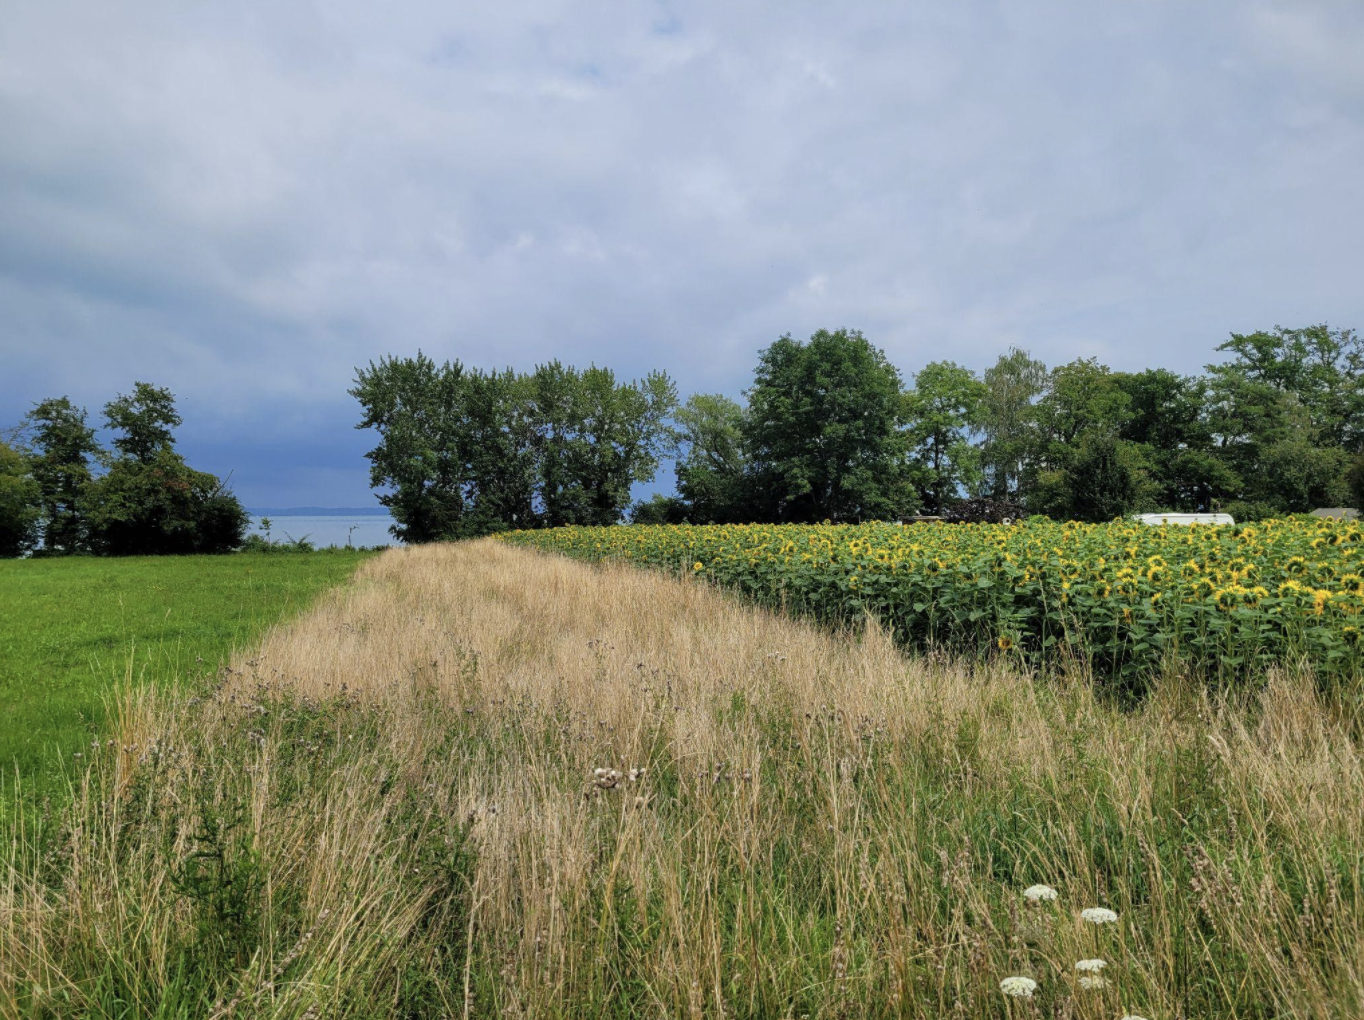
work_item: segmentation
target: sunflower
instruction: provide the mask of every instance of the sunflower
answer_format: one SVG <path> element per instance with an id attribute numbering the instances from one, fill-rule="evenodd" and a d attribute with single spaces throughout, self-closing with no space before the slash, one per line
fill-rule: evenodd
<path id="1" fill-rule="evenodd" d="M 999 650 L 1006 653 L 1014 647 L 1014 643 L 1011 637 L 1007 635 L 1000 635 L 997 639 L 996 643 Z"/>
<path id="2" fill-rule="evenodd" d="M 1350 594 L 1359 595 L 1364 595 L 1364 578 L 1357 574 L 1346 574 L 1340 578 L 1340 584 L 1342 589 Z"/>

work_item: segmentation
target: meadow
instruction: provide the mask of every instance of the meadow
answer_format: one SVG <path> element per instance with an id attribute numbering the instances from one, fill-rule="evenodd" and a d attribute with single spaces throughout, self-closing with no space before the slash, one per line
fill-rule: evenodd
<path id="1" fill-rule="evenodd" d="M 341 552 L 318 555 L 243 555 L 109 559 L 88 557 L 0 561 L 0 809 L 0 820 L 13 810 L 16 780 L 24 797 L 34 798 L 62 792 L 64 770 L 104 728 L 106 701 L 121 684 L 162 683 L 199 674 L 212 675 L 235 648 L 248 646 L 265 628 L 347 577 L 361 560 L 361 554 Z"/>
<path id="2" fill-rule="evenodd" d="M 1139 692 L 1158 672 L 1178 668 L 1214 682 L 1235 682 L 1275 664 L 1308 661 L 1320 679 L 1357 676 L 1364 662 L 1364 533 L 1359 522 L 1297 517 L 1235 527 L 1152 527 L 1126 522 L 1089 524 L 1042 521 L 1018 525 L 758 525 L 565 528 L 507 533 L 504 540 L 595 561 L 607 559 L 694 575 L 740 592 L 759 603 L 845 625 L 872 614 L 906 647 L 978 657 L 1004 656 L 1034 667 L 1077 664 L 1109 686 Z"/>
<path id="3" fill-rule="evenodd" d="M 617 561 L 590 564 L 494 540 L 390 550 L 361 564 L 354 578 L 239 652 L 211 682 L 141 687 L 122 696 L 104 742 L 84 760 L 72 804 L 16 836 L 0 888 L 0 1017 L 698 1017 L 1227 1018 L 1354 1018 L 1364 1014 L 1364 722 L 1357 684 L 1321 685 L 1309 669 L 1269 667 L 1257 683 L 1215 688 L 1177 670 L 1157 675 L 1141 702 L 1122 708 L 1075 663 L 1038 677 L 1020 658 L 911 654 L 874 616 L 841 628 L 772 611 L 715 584 Z"/>

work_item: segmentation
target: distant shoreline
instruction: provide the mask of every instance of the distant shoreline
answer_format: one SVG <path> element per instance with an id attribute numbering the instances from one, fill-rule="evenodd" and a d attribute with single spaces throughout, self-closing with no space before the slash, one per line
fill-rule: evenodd
<path id="1" fill-rule="evenodd" d="M 304 507 L 282 508 L 248 508 L 247 513 L 256 517 L 268 516 L 273 517 L 306 516 L 335 516 L 340 517 L 373 516 L 386 517 L 391 515 L 387 507 L 348 508 L 344 507 Z"/>

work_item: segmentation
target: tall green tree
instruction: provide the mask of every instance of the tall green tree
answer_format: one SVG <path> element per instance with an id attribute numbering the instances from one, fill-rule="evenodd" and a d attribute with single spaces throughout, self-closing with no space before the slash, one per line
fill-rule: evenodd
<path id="1" fill-rule="evenodd" d="M 1288 403 L 1304 409 L 1307 424 L 1323 443 L 1353 449 L 1364 439 L 1364 340 L 1352 329 L 1332 329 L 1326 323 L 1293 329 L 1281 327 L 1249 334 L 1234 334 L 1216 349 L 1233 355 L 1228 362 L 1208 367 L 1213 378 L 1233 385 L 1248 384 L 1292 398 Z"/>
<path id="2" fill-rule="evenodd" d="M 762 351 L 753 386 L 748 393 L 749 409 L 744 428 L 746 447 L 758 481 L 784 521 L 851 521 L 896 517 L 917 503 L 909 478 L 901 379 L 893 365 L 857 331 L 842 330 L 819 330 L 805 344 L 786 335 Z"/>
<path id="3" fill-rule="evenodd" d="M 754 505 L 755 494 L 750 491 L 747 456 L 744 447 L 745 410 L 738 402 L 720 394 L 694 394 L 675 413 L 675 423 L 679 444 L 679 454 L 675 468 L 679 495 L 688 507 L 688 518 L 695 523 L 727 523 L 763 519 L 762 509 Z"/>
<path id="4" fill-rule="evenodd" d="M 1290 512 L 1306 511 L 1342 497 L 1348 454 L 1364 437 L 1364 342 L 1352 331 L 1316 326 L 1233 335 L 1217 349 L 1232 356 L 1225 362 L 1208 366 L 1208 424 L 1215 438 L 1218 457 L 1243 480 L 1240 498 Z"/>
<path id="5" fill-rule="evenodd" d="M 18 557 L 30 551 L 36 546 L 42 509 L 40 487 L 32 473 L 30 460 L 25 450 L 0 438 L 0 558 Z"/>
<path id="6" fill-rule="evenodd" d="M 578 442 L 573 446 L 575 470 L 586 499 L 584 519 L 577 523 L 606 525 L 618 523 L 629 503 L 632 484 L 653 480 L 661 457 L 674 450 L 674 436 L 667 422 L 677 404 L 676 386 L 664 372 L 653 372 L 641 380 L 618 384 L 612 370 L 590 366 L 579 375 L 576 429 Z"/>
<path id="7" fill-rule="evenodd" d="M 1085 521 L 1099 522 L 1126 515 L 1138 507 L 1144 494 L 1145 467 L 1133 445 L 1120 440 L 1111 431 L 1094 429 L 1084 433 L 1064 473 L 1067 499 L 1066 516 Z"/>
<path id="8" fill-rule="evenodd" d="M 370 462 L 371 485 L 382 490 L 378 498 L 394 517 L 393 534 L 410 545 L 466 535 L 466 486 L 469 480 L 468 433 L 464 401 L 467 389 L 464 368 L 458 361 L 438 365 L 420 351 L 415 358 L 385 357 L 358 370 L 350 394 L 360 403 L 364 413 L 356 428 L 373 428 L 380 436 L 379 444 L 365 455 Z"/>
<path id="9" fill-rule="evenodd" d="M 1031 511 L 1061 518 L 1103 520 L 1138 509 L 1154 498 L 1140 444 L 1121 438 L 1133 415 L 1131 395 L 1121 386 L 1118 377 L 1095 359 L 1078 359 L 1051 371 L 1047 393 L 1032 407 L 1039 429 L 1039 453 L 1029 467 L 1026 481 L 1027 503 Z"/>
<path id="10" fill-rule="evenodd" d="M 33 479 L 38 483 L 41 508 L 42 548 L 48 554 L 84 552 L 89 550 L 88 529 L 81 506 L 82 496 L 93 478 L 92 464 L 100 453 L 93 429 L 88 425 L 86 411 L 74 405 L 66 396 L 38 402 L 26 418 L 35 452 L 31 467 Z"/>
<path id="11" fill-rule="evenodd" d="M 509 369 L 485 373 L 476 371 L 467 375 L 465 392 L 466 426 L 460 430 L 467 450 L 469 519 L 465 530 L 477 534 L 535 525 L 536 455 L 536 424 L 530 406 L 528 380 Z"/>
<path id="12" fill-rule="evenodd" d="M 556 361 L 537 367 L 530 381 L 539 455 L 539 499 L 545 526 L 576 524 L 597 525 L 616 524 L 629 504 L 632 484 L 653 480 L 660 458 L 673 450 L 674 437 L 667 420 L 677 404 L 676 387 L 665 373 L 653 372 L 641 380 L 620 384 L 611 370 L 593 367 L 580 371 Z"/>
<path id="13" fill-rule="evenodd" d="M 92 551 L 105 555 L 157 555 L 228 552 L 242 544 L 250 519 L 239 502 L 216 475 L 191 469 L 174 447 L 173 428 L 181 423 L 171 391 L 138 381 L 131 395 L 120 395 L 104 406 L 104 422 L 114 433 L 113 445 L 117 455 L 109 459 L 107 472 L 87 485 L 79 501 Z"/>
<path id="14" fill-rule="evenodd" d="M 932 513 L 940 513 L 964 488 L 977 485 L 981 477 L 981 450 L 971 442 L 970 431 L 981 423 L 983 405 L 989 389 L 970 370 L 951 362 L 930 362 L 916 375 L 914 387 L 906 392 L 904 398 L 914 482 L 925 506 Z"/>
<path id="15" fill-rule="evenodd" d="M 1199 377 L 1188 377 L 1163 369 L 1149 369 L 1139 373 L 1115 373 L 1114 382 L 1129 398 L 1126 417 L 1117 430 L 1119 439 L 1137 444 L 1150 471 L 1153 500 L 1164 510 L 1209 511 L 1217 501 L 1238 497 L 1243 481 L 1217 453 L 1205 409 L 1209 402 L 1207 381 Z"/>
<path id="16" fill-rule="evenodd" d="M 1354 457 L 1347 475 L 1347 481 L 1352 501 L 1352 506 L 1364 513 L 1364 449 Z"/>
<path id="17" fill-rule="evenodd" d="M 175 407 L 174 397 L 169 389 L 138 381 L 130 395 L 120 395 L 105 405 L 104 413 L 106 425 L 117 432 L 112 444 L 117 452 L 145 464 L 151 463 L 159 453 L 173 447 L 173 430 L 183 423 Z"/>
<path id="18" fill-rule="evenodd" d="M 616 523 L 628 505 L 632 483 L 651 480 L 672 441 L 667 419 L 676 403 L 676 388 L 664 373 L 654 373 L 641 380 L 620 384 L 610 370 L 595 368 L 580 371 L 556 361 L 540 366 L 529 376 L 507 371 L 486 373 L 449 362 L 439 365 L 421 353 L 414 358 L 385 358 L 358 371 L 351 391 L 364 410 L 357 427 L 376 429 L 381 442 L 369 453 L 372 483 L 394 516 L 396 537 L 410 543 L 465 537 L 513 527 Z"/>
<path id="19" fill-rule="evenodd" d="M 1045 365 L 1021 349 L 1012 348 L 983 374 L 984 392 L 981 402 L 981 457 L 983 473 L 983 492 L 996 499 L 1014 499 L 1023 496 L 1024 479 L 1030 464 L 1036 460 L 1039 452 L 1040 436 L 1037 418 L 1033 410 L 1034 403 L 1047 389 L 1049 375 Z"/>
<path id="20" fill-rule="evenodd" d="M 1075 443 L 1084 433 L 1094 430 L 1117 435 L 1129 419 L 1131 399 L 1108 367 L 1091 358 L 1076 360 L 1052 370 L 1045 396 L 1035 405 L 1034 412 L 1043 436 L 1049 444 L 1045 457 L 1052 463 L 1065 463 L 1065 449 Z"/>

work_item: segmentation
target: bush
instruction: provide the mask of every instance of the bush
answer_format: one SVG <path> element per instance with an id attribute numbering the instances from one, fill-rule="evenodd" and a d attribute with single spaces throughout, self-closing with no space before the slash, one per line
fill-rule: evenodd
<path id="1" fill-rule="evenodd" d="M 637 502 L 631 507 L 630 519 L 633 524 L 652 525 L 679 524 L 687 523 L 689 507 L 687 503 L 679 498 L 655 494 L 650 500 Z"/>
<path id="2" fill-rule="evenodd" d="M 239 501 L 224 489 L 215 475 L 193 470 L 174 451 L 161 450 L 148 463 L 127 457 L 117 460 L 106 475 L 90 483 L 81 501 L 93 551 L 106 555 L 150 555 L 229 552 L 242 544 L 249 518 Z"/>

